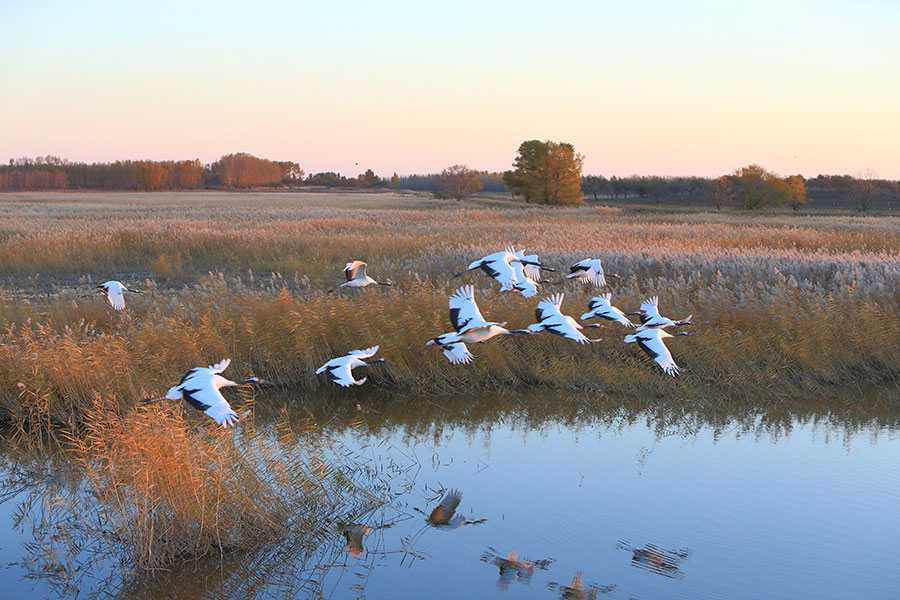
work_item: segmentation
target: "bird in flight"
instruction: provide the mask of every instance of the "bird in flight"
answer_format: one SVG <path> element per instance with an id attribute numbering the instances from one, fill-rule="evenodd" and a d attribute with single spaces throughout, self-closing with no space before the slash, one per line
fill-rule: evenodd
<path id="1" fill-rule="evenodd" d="M 363 350 L 354 350 L 343 356 L 331 359 L 314 372 L 317 374 L 325 373 L 329 380 L 343 387 L 348 387 L 352 385 L 361 385 L 366 382 L 367 376 L 358 381 L 353 377 L 352 368 L 379 363 L 391 363 L 386 359 L 382 358 L 367 360 L 375 355 L 379 348 L 377 345 Z"/>
<path id="2" fill-rule="evenodd" d="M 166 395 L 145 400 L 145 404 L 163 399 L 178 400 L 184 400 L 191 406 L 197 410 L 205 413 L 223 427 L 234 426 L 236 421 L 248 415 L 250 411 L 240 414 L 235 412 L 220 392 L 220 388 L 253 384 L 254 383 L 266 383 L 256 376 L 238 381 L 232 381 L 220 375 L 230 364 L 231 360 L 227 358 L 216 364 L 206 367 L 193 368 L 186 373 L 177 385 L 169 389 Z"/>
<path id="3" fill-rule="evenodd" d="M 431 349 L 440 348 L 452 364 L 469 363 L 474 357 L 467 348 L 466 343 L 482 343 L 498 335 L 507 335 L 528 333 L 524 331 L 510 331 L 505 328 L 506 323 L 487 322 L 482 315 L 475 301 L 474 294 L 474 287 L 470 285 L 459 288 L 449 299 L 450 320 L 455 331 L 437 336 L 426 343 L 426 347 L 422 354 Z"/>
<path id="4" fill-rule="evenodd" d="M 331 290 L 327 293 L 332 293 L 338 289 L 346 287 L 363 287 L 371 285 L 388 286 L 393 285 L 392 281 L 388 280 L 380 282 L 367 275 L 366 271 L 367 267 L 367 263 L 359 260 L 355 260 L 345 265 L 344 273 L 347 280 L 346 283 L 342 284 L 337 288 Z"/>
<path id="5" fill-rule="evenodd" d="M 118 311 L 124 310 L 125 305 L 124 298 L 124 292 L 141 293 L 140 291 L 128 288 L 118 281 L 112 280 L 96 286 L 97 292 L 105 294 L 111 306 Z"/>

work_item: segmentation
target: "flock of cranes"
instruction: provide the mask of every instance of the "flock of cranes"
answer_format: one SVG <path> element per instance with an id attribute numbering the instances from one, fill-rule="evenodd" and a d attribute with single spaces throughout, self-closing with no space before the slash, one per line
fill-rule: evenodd
<path id="1" fill-rule="evenodd" d="M 497 336 L 521 336 L 547 332 L 584 344 L 600 341 L 586 336 L 581 331 L 586 327 L 601 327 L 596 323 L 584 325 L 562 311 L 564 293 L 555 293 L 539 301 L 535 311 L 536 322 L 524 329 L 507 330 L 505 322 L 486 321 L 476 302 L 474 285 L 459 287 L 449 298 L 450 323 L 454 330 L 428 340 L 422 353 L 438 348 L 452 364 L 467 364 L 475 359 L 467 345 L 486 342 Z M 580 320 L 602 319 L 614 322 L 633 332 L 625 336 L 624 344 L 636 343 L 666 374 L 676 376 L 680 370 L 663 340 L 692 333 L 684 332 L 669 334 L 665 328 L 691 325 L 691 316 L 678 320 L 661 316 L 657 297 L 646 298 L 637 312 L 626 313 L 611 304 L 611 294 L 607 292 L 592 298 Z M 163 399 L 184 400 L 193 407 L 205 413 L 225 428 L 244 416 L 235 412 L 220 392 L 221 388 L 263 382 L 256 377 L 234 382 L 221 375 L 231 362 L 227 358 L 216 365 L 190 370 L 166 395 L 145 400 L 149 402 Z M 466 270 L 453 276 L 458 277 L 474 270 L 481 270 L 499 283 L 501 292 L 520 292 L 526 299 L 537 294 L 538 286 L 549 281 L 541 279 L 541 271 L 556 271 L 540 262 L 538 256 L 509 248 L 472 262 Z M 336 384 L 345 387 L 362 385 L 368 378 L 356 379 L 352 369 L 378 363 L 391 363 L 385 358 L 374 359 L 378 345 L 362 350 L 352 350 L 348 354 L 331 359 L 315 371 Z M 622 278 L 619 274 L 605 274 L 600 259 L 588 258 L 571 265 L 565 279 L 573 279 L 598 287 L 606 286 L 606 277 Z M 329 292 L 345 287 L 391 286 L 391 280 L 380 282 L 367 275 L 365 261 L 355 260 L 346 265 L 344 272 L 347 282 Z M 115 281 L 109 281 L 97 287 L 98 292 L 105 293 L 114 310 L 124 310 L 124 292 L 141 293 Z M 632 322 L 628 316 L 639 316 L 639 324 Z"/>

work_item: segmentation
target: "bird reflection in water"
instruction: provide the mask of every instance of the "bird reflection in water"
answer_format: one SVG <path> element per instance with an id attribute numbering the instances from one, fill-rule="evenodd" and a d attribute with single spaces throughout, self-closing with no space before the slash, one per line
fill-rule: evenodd
<path id="1" fill-rule="evenodd" d="M 481 557 L 482 562 L 491 564 L 499 568 L 499 577 L 497 581 L 497 587 L 506 592 L 515 580 L 525 584 L 530 584 L 535 568 L 545 569 L 552 563 L 552 559 L 538 560 L 519 559 L 517 552 L 509 552 L 506 557 L 501 556 L 494 548 L 489 548 Z"/>
<path id="2" fill-rule="evenodd" d="M 465 525 L 475 525 L 484 523 L 487 519 L 467 520 L 463 515 L 456 515 L 456 511 L 462 499 L 462 493 L 457 489 L 453 488 L 446 492 L 438 505 L 430 514 L 426 520 L 429 525 L 438 528 L 451 530 L 458 529 Z"/>
<path id="3" fill-rule="evenodd" d="M 644 570 L 671 578 L 682 579 L 685 575 L 680 569 L 681 563 L 690 555 L 690 549 L 686 548 L 675 551 L 666 550 L 650 543 L 641 548 L 635 548 L 625 541 L 621 541 L 617 544 L 618 548 L 632 552 L 631 564 Z"/>
<path id="4" fill-rule="evenodd" d="M 347 545 L 345 549 L 352 557 L 358 557 L 364 552 L 363 538 L 374 530 L 372 528 L 362 524 L 351 524 L 342 529 L 342 533 L 347 541 Z"/>
<path id="5" fill-rule="evenodd" d="M 573 578 L 569 585 L 564 585 L 552 582 L 547 586 L 553 589 L 558 589 L 560 598 L 566 600 L 596 600 L 600 594 L 604 595 L 609 594 L 617 587 L 615 585 L 605 586 L 600 586 L 594 583 L 590 583 L 585 588 L 584 579 L 584 572 L 578 571 Z"/>

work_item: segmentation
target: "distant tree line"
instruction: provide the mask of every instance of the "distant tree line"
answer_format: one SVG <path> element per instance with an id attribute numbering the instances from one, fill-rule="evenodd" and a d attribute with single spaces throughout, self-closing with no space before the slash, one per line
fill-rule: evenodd
<path id="1" fill-rule="evenodd" d="M 398 190 L 422 191 L 434 193 L 444 193 L 444 184 L 442 178 L 442 173 L 434 173 L 430 174 L 415 174 L 398 177 Z M 503 174 L 497 172 L 477 171 L 472 171 L 481 183 L 481 191 L 495 193 L 504 193 L 509 191 L 503 181 Z M 456 167 L 465 165 L 453 165 Z"/>
<path id="2" fill-rule="evenodd" d="M 739 206 L 753 211 L 775 205 L 787 205 L 796 210 L 810 201 L 822 207 L 829 206 L 852 208 L 864 212 L 875 207 L 900 208 L 900 182 L 875 178 L 872 174 L 844 175 L 821 175 L 807 179 L 799 175 L 781 177 L 757 165 L 750 165 L 718 178 L 642 176 L 635 175 L 627 177 L 588 175 L 582 179 L 582 189 L 588 199 L 596 201 L 623 200 L 651 200 L 657 202 L 681 202 L 687 204 L 707 203 L 720 209 L 724 206 Z"/>
<path id="3" fill-rule="evenodd" d="M 28 190 L 81 189 L 148 191 L 183 189 L 194 189 L 202 187 L 248 188 L 261 186 L 301 184 L 304 173 L 297 163 L 272 161 L 239 153 L 224 156 L 211 165 L 204 165 L 198 160 L 163 161 L 137 160 L 117 161 L 113 163 L 77 163 L 53 156 L 13 159 L 8 164 L 0 167 L 0 191 Z"/>
<path id="4" fill-rule="evenodd" d="M 198 160 L 163 161 L 129 160 L 110 163 L 74 163 L 56 156 L 12 159 L 0 168 L 0 191 L 83 189 L 145 191 L 209 188 L 245 189 L 259 187 L 285 187 L 310 186 L 331 188 L 394 189 L 430 192 L 442 197 L 462 199 L 477 191 L 512 194 L 529 202 L 556 204 L 580 204 L 583 199 L 608 202 L 617 200 L 691 203 L 707 203 L 718 208 L 734 205 L 754 210 L 785 203 L 797 210 L 810 201 L 821 207 L 853 208 L 862 212 L 875 208 L 900 208 L 900 182 L 880 179 L 869 173 L 851 175 L 822 175 L 806 179 L 799 175 L 781 177 L 757 165 L 750 165 L 718 178 L 643 176 L 635 175 L 624 177 L 580 174 L 583 157 L 569 144 L 546 141 L 530 140 L 521 144 L 511 170 L 504 173 L 471 170 L 464 165 L 454 165 L 438 173 L 380 177 L 370 169 L 355 177 L 347 177 L 335 172 L 323 172 L 307 175 L 296 162 L 263 159 L 244 153 L 229 154 L 206 166 Z"/>

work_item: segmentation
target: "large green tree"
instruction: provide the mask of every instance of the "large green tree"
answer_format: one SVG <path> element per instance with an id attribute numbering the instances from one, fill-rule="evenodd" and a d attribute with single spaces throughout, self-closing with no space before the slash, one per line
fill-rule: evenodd
<path id="1" fill-rule="evenodd" d="M 508 188 L 516 195 L 522 196 L 526 202 L 565 205 L 579 205 L 583 203 L 582 180 L 581 172 L 583 161 L 583 156 L 575 152 L 573 144 L 534 140 L 521 143 L 514 164 L 514 170 L 504 173 L 503 179 Z"/>
<path id="2" fill-rule="evenodd" d="M 761 209 L 771 205 L 777 205 L 789 198 L 789 189 L 785 181 L 777 175 L 768 171 L 760 165 L 753 164 L 736 171 L 732 177 L 732 181 L 735 185 L 737 196 L 741 201 L 744 207 L 751 210 Z"/>

